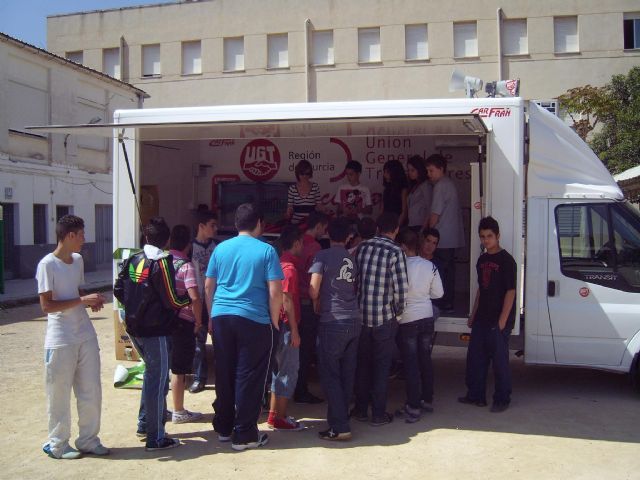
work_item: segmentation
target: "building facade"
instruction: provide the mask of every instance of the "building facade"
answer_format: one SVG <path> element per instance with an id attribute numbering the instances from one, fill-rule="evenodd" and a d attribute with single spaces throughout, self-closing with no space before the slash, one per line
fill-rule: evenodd
<path id="1" fill-rule="evenodd" d="M 103 264 L 111 267 L 112 209 L 111 144 L 103 138 L 56 134 L 34 134 L 24 127 L 36 125 L 90 123 L 105 123 L 117 108 L 141 108 L 145 92 L 132 86 L 0 33 L 0 200 L 4 221 L 3 254 L 5 279 L 33 277 L 38 260 L 52 249 L 56 242 L 55 225 L 59 217 L 69 213 L 84 217 L 86 242 L 83 252 L 86 270 L 91 271 Z"/>
<path id="2" fill-rule="evenodd" d="M 199 0 L 48 17 L 48 50 L 119 78 L 151 93 L 147 107 L 379 99 L 434 98 L 465 96 L 463 92 L 449 92 L 449 82 L 454 69 L 486 81 L 521 78 L 520 96 L 530 100 L 538 100 L 557 112 L 556 98 L 570 88 L 584 84 L 603 85 L 613 74 L 624 73 L 640 62 L 640 4 L 635 0 L 586 1 L 572 2 L 557 0 L 500 2 L 496 0 L 439 2 L 434 0 Z"/>

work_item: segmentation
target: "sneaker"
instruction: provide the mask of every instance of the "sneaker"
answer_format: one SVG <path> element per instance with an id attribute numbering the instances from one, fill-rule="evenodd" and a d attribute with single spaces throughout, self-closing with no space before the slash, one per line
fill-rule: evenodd
<path id="1" fill-rule="evenodd" d="M 287 418 L 276 417 L 273 419 L 273 423 L 269 425 L 275 430 L 278 431 L 299 431 L 304 429 L 304 426 L 294 418 L 290 416 L 286 417 Z"/>
<path id="2" fill-rule="evenodd" d="M 344 441 L 351 440 L 352 436 L 351 432 L 346 432 L 338 433 L 334 431 L 331 428 L 327 430 L 318 433 L 320 439 L 331 441 Z"/>
<path id="3" fill-rule="evenodd" d="M 232 443 L 232 449 L 238 451 L 243 451 L 249 449 L 254 449 L 266 445 L 268 442 L 268 435 L 265 433 L 259 433 L 258 440 L 254 442 L 242 443 Z"/>
<path id="4" fill-rule="evenodd" d="M 86 450 L 80 450 L 82 453 L 91 454 L 99 456 L 105 456 L 110 454 L 110 450 L 101 444 L 98 444 L 97 446 L 92 449 Z"/>
<path id="5" fill-rule="evenodd" d="M 382 426 L 391 423 L 393 420 L 393 416 L 386 412 L 381 416 L 377 417 L 373 416 L 369 424 L 376 427 L 378 426 Z"/>
<path id="6" fill-rule="evenodd" d="M 180 446 L 180 440 L 168 437 L 163 437 L 160 441 L 154 442 L 147 442 L 146 445 L 145 450 L 148 451 L 164 450 L 174 448 Z"/>
<path id="7" fill-rule="evenodd" d="M 201 392 L 205 390 L 205 383 L 197 380 L 195 380 L 188 389 L 190 393 L 195 394 Z"/>
<path id="8" fill-rule="evenodd" d="M 147 435 L 146 431 L 139 428 L 138 428 L 136 432 L 136 437 L 141 441 L 146 441 Z"/>
<path id="9" fill-rule="evenodd" d="M 465 404 L 474 405 L 480 407 L 486 407 L 487 405 L 486 401 L 482 400 L 476 400 L 471 398 L 467 396 L 461 396 L 463 397 L 458 397 L 458 402 Z"/>
<path id="10" fill-rule="evenodd" d="M 82 454 L 81 452 L 75 449 L 70 446 L 67 446 L 62 453 L 60 457 L 56 457 L 51 450 L 49 442 L 42 446 L 43 452 L 52 458 L 57 459 L 76 459 L 81 458 Z"/>
<path id="11" fill-rule="evenodd" d="M 434 410 L 432 403 L 424 400 L 421 400 L 421 407 L 420 407 L 422 411 L 428 413 L 432 413 Z"/>
<path id="12" fill-rule="evenodd" d="M 173 412 L 169 410 L 166 410 L 164 416 L 164 420 L 165 422 L 169 422 L 172 421 Z"/>
<path id="13" fill-rule="evenodd" d="M 226 435 L 218 434 L 218 441 L 224 443 L 231 441 L 231 435 Z"/>
<path id="14" fill-rule="evenodd" d="M 508 409 L 510 403 L 506 402 L 494 402 L 489 410 L 493 413 L 499 413 L 503 412 Z"/>
<path id="15" fill-rule="evenodd" d="M 298 395 L 294 395 L 294 399 L 295 403 L 304 404 L 317 404 L 325 402 L 323 399 L 314 395 L 307 391 L 306 393 Z"/>
<path id="16" fill-rule="evenodd" d="M 359 410 L 355 408 L 353 408 L 350 413 L 350 417 L 357 421 L 362 422 L 367 422 L 369 419 L 368 414 Z"/>
<path id="17" fill-rule="evenodd" d="M 172 415 L 172 423 L 176 424 L 180 424 L 185 423 L 194 422 L 202 418 L 204 416 L 198 412 L 193 412 L 186 410 L 179 412 L 174 411 Z"/>
<path id="18" fill-rule="evenodd" d="M 421 413 L 420 409 L 416 409 L 409 406 L 405 404 L 405 405 L 396 411 L 395 414 L 397 417 L 404 418 L 406 423 L 414 423 L 420 420 L 420 413 Z"/>

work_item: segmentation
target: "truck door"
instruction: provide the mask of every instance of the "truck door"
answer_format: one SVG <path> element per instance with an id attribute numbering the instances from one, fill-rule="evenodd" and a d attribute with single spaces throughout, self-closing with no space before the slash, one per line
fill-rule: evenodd
<path id="1" fill-rule="evenodd" d="M 548 257 L 547 302 L 556 358 L 559 364 L 613 366 L 621 364 L 626 343 L 638 330 L 638 320 L 640 313 L 640 225 L 637 215 L 625 204 L 612 202 L 592 203 L 569 203 L 565 200 L 549 200 Z"/>

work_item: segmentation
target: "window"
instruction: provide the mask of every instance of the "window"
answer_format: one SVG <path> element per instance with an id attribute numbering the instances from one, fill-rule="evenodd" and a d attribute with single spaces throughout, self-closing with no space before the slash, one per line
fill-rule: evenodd
<path id="1" fill-rule="evenodd" d="M 503 32 L 502 47 L 504 55 L 524 55 L 528 53 L 527 26 L 527 19 L 509 19 L 503 21 Z"/>
<path id="2" fill-rule="evenodd" d="M 8 91 L 6 97 L 7 111 L 12 113 L 8 117 L 9 129 L 22 132 L 34 134 L 25 129 L 26 126 L 39 125 L 45 125 L 49 123 L 49 92 L 32 85 L 26 85 L 12 80 L 7 81 Z"/>
<path id="3" fill-rule="evenodd" d="M 559 115 L 558 108 L 558 104 L 557 100 L 531 100 L 539 106 L 547 110 L 557 116 Z"/>
<path id="4" fill-rule="evenodd" d="M 83 51 L 75 51 L 73 52 L 67 52 L 65 56 L 67 60 L 74 62 L 78 64 L 82 64 L 83 62 Z"/>
<path id="5" fill-rule="evenodd" d="M 453 27 L 454 33 L 454 58 L 477 57 L 478 53 L 477 26 L 476 22 L 469 22 L 467 23 L 454 23 Z"/>
<path id="6" fill-rule="evenodd" d="M 56 208 L 56 222 L 60 220 L 63 216 L 72 214 L 73 213 L 72 206 L 62 205 L 57 205 Z"/>
<path id="7" fill-rule="evenodd" d="M 243 37 L 239 37 L 235 38 L 224 38 L 224 71 L 244 71 L 244 41 Z"/>
<path id="8" fill-rule="evenodd" d="M 191 42 L 182 42 L 182 74 L 187 75 L 202 74 L 201 55 L 201 41 L 193 41 Z"/>
<path id="9" fill-rule="evenodd" d="M 33 204 L 33 241 L 34 245 L 47 243 L 47 204 Z"/>
<path id="10" fill-rule="evenodd" d="M 104 73 L 114 78 L 119 79 L 121 78 L 120 52 L 119 48 L 112 48 L 108 49 L 103 49 L 103 73 Z"/>
<path id="11" fill-rule="evenodd" d="M 142 45 L 142 76 L 146 77 L 161 76 L 160 48 L 160 44 L 156 44 L 152 45 Z"/>
<path id="12" fill-rule="evenodd" d="M 288 57 L 288 34 L 273 34 L 267 36 L 268 52 L 268 68 L 286 68 L 289 66 Z"/>
<path id="13" fill-rule="evenodd" d="M 579 52 L 577 16 L 572 16 L 570 17 L 554 17 L 554 49 L 555 53 L 575 53 Z"/>
<path id="14" fill-rule="evenodd" d="M 625 291 L 640 292 L 640 221 L 637 214 L 626 204 L 568 204 L 558 206 L 555 212 L 562 272 L 565 276 Z"/>
<path id="15" fill-rule="evenodd" d="M 638 13 L 625 13 L 623 23 L 624 49 L 640 49 L 640 12 Z"/>
<path id="16" fill-rule="evenodd" d="M 329 30 L 327 31 L 316 31 L 312 32 L 312 46 L 313 54 L 312 61 L 314 65 L 334 65 L 334 54 L 333 35 L 333 31 Z"/>
<path id="17" fill-rule="evenodd" d="M 424 60 L 428 59 L 428 46 L 427 27 L 426 23 L 421 25 L 405 25 L 405 60 Z"/>
<path id="18" fill-rule="evenodd" d="M 380 31 L 379 26 L 375 28 L 362 28 L 358 30 L 358 59 L 359 63 L 366 63 L 379 62 L 381 61 L 380 38 Z"/>

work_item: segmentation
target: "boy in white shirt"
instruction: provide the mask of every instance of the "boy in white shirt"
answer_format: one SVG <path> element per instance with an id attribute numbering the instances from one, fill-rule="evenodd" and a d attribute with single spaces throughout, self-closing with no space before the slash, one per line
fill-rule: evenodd
<path id="1" fill-rule="evenodd" d="M 48 317 L 47 330 L 45 340 L 45 375 L 49 423 L 48 428 L 48 440 L 43 446 L 43 451 L 54 459 L 77 459 L 84 453 L 107 455 L 110 451 L 101 444 L 98 434 L 100 428 L 101 404 L 100 359 L 96 332 L 86 311 L 86 306 L 97 312 L 103 308 L 104 296 L 98 293 L 82 296 L 78 287 L 84 283 L 84 269 L 82 257 L 79 253 L 84 243 L 84 221 L 77 216 L 65 215 L 56 224 L 57 246 L 53 252 L 45 256 L 38 264 L 36 275 L 41 308 Z M 72 387 L 77 399 L 79 435 L 75 443 L 77 450 L 69 445 L 71 425 L 70 398 Z"/>
<path id="2" fill-rule="evenodd" d="M 407 423 L 413 423 L 419 420 L 422 411 L 433 412 L 433 371 L 431 357 L 432 340 L 435 323 L 431 299 L 441 298 L 444 292 L 437 267 L 430 261 L 418 256 L 419 244 L 418 234 L 414 230 L 406 229 L 399 233 L 397 240 L 405 253 L 409 287 L 406 306 L 399 321 L 399 342 L 404 367 L 407 399 L 405 405 L 396 412 L 397 416 L 404 417 Z"/>

